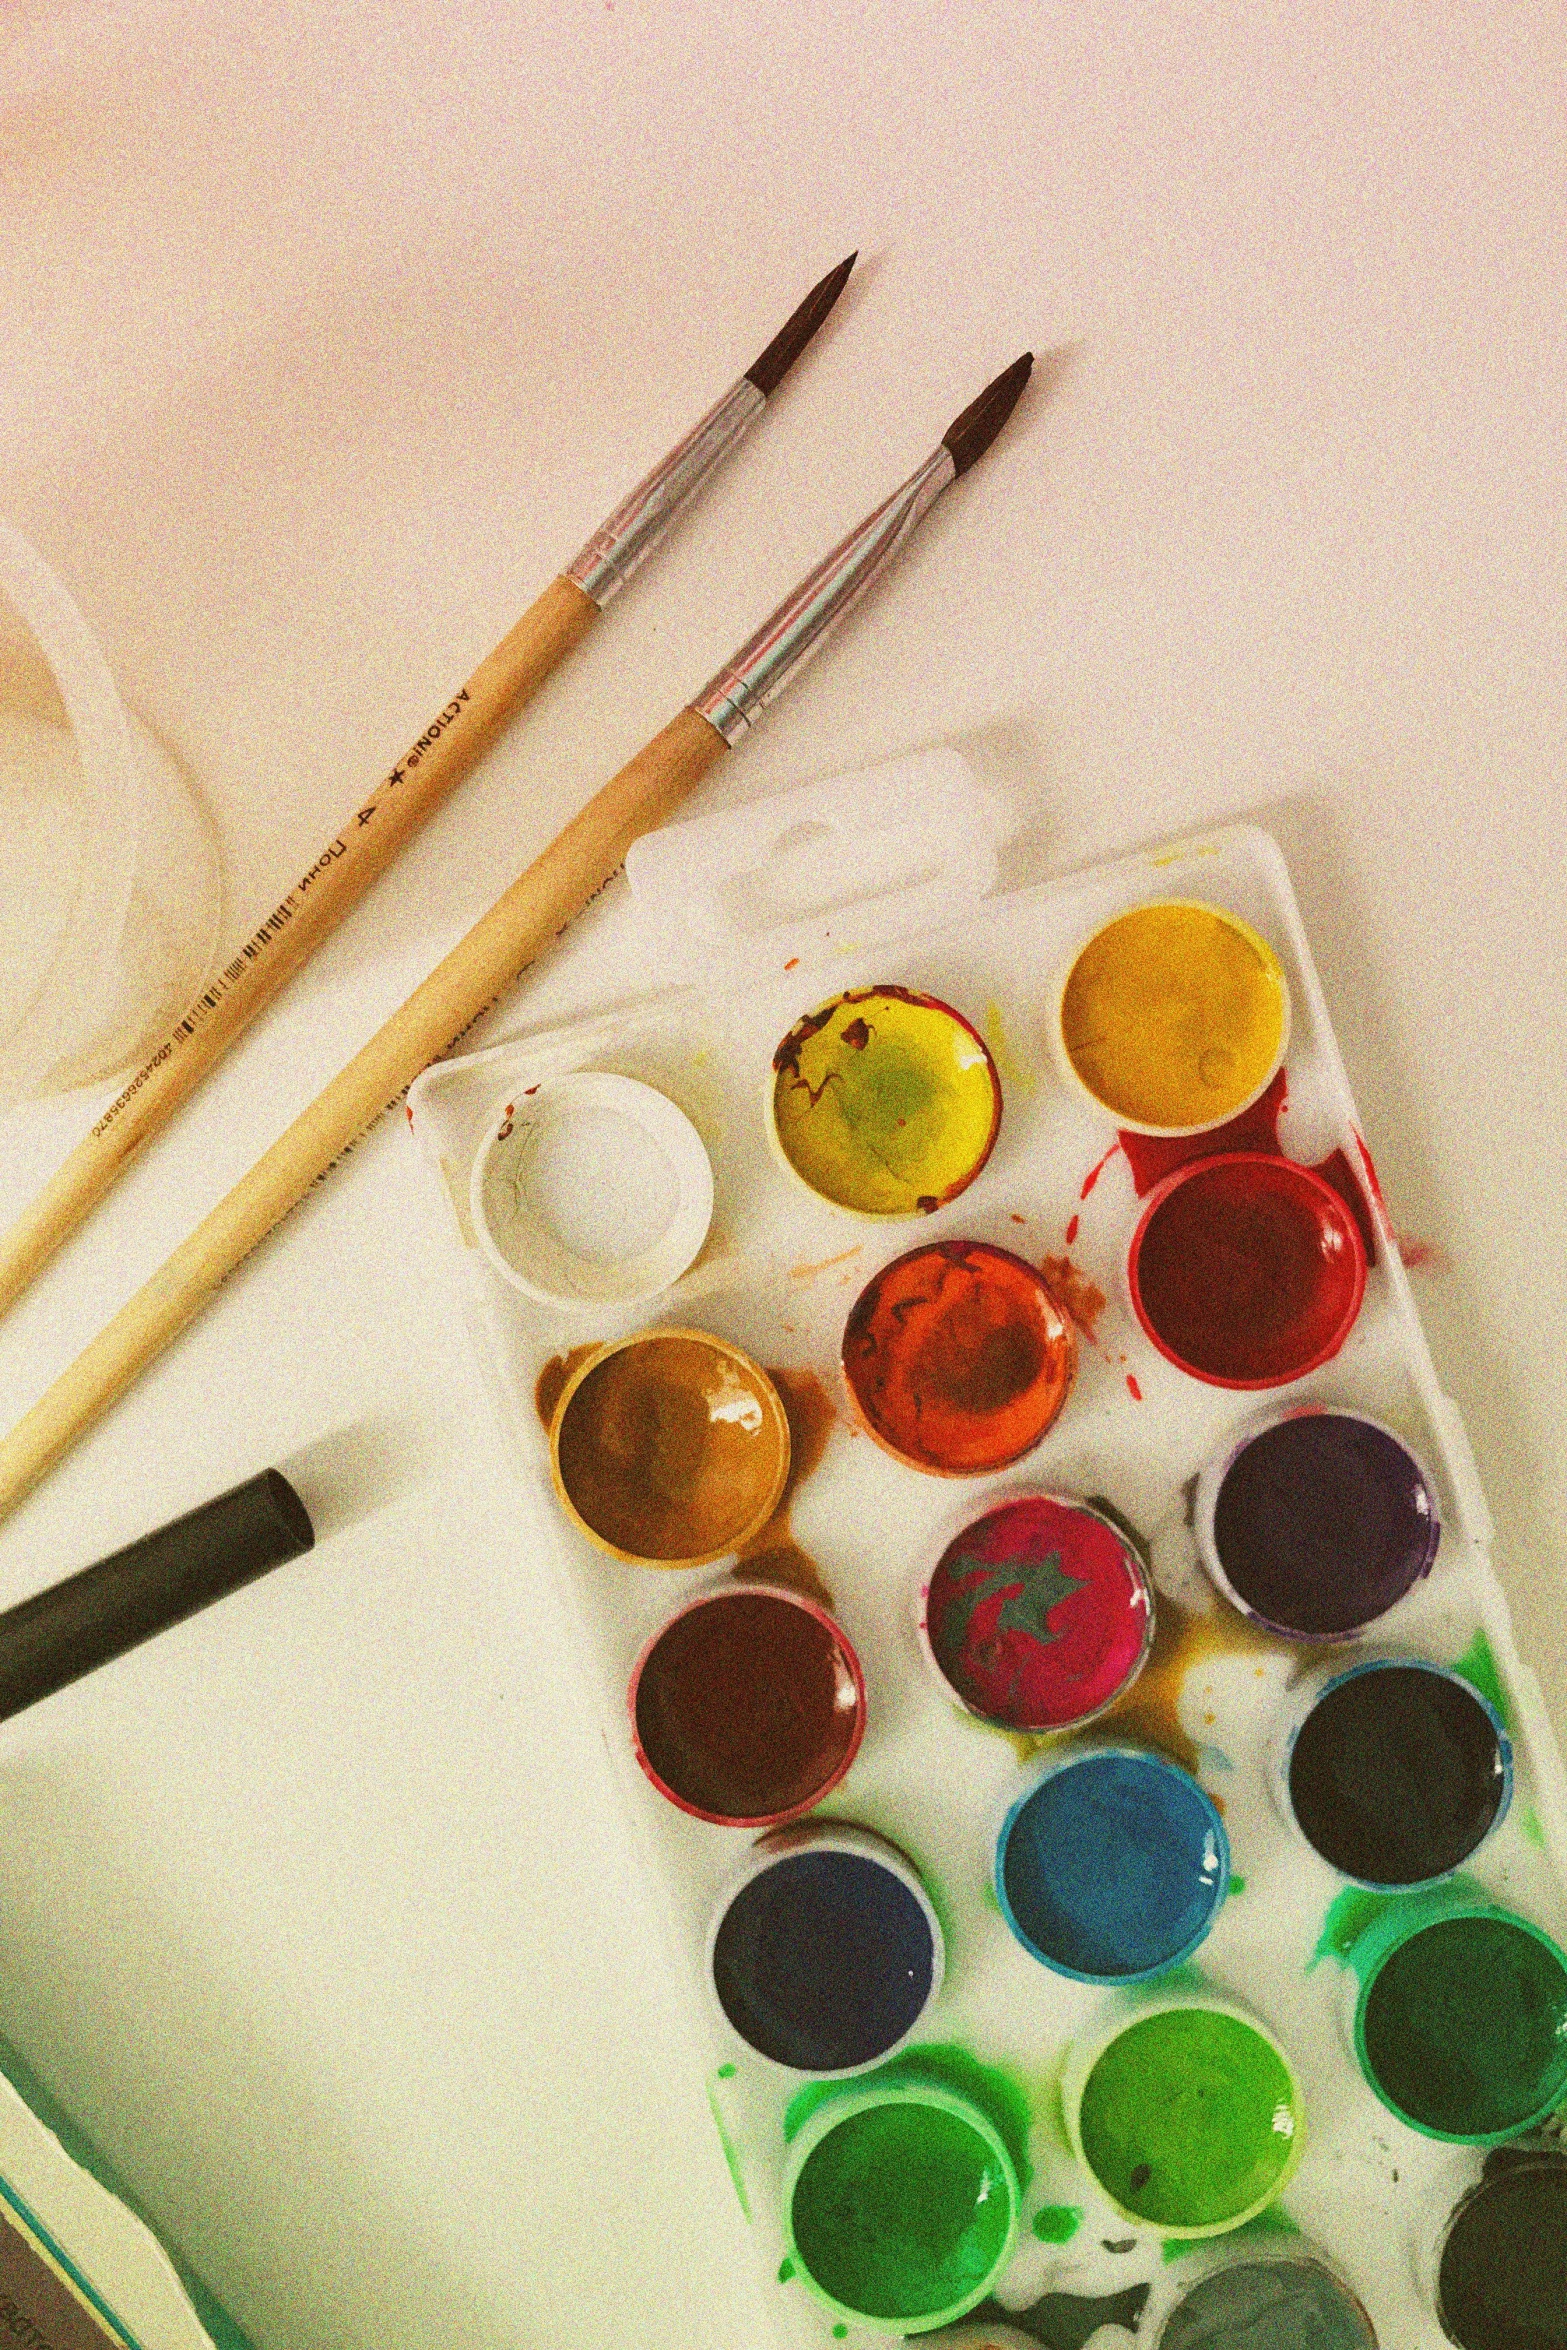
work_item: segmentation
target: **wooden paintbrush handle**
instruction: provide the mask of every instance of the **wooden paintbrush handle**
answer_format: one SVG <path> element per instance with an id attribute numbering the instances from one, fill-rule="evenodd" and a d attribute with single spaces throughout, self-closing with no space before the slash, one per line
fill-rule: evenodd
<path id="1" fill-rule="evenodd" d="M 0 1444 L 0 1517 L 7 1513 L 198 1312 L 231 1272 L 431 1061 L 449 1049 L 616 872 L 635 838 L 665 821 L 726 751 L 722 735 L 692 710 L 684 710 L 598 793 L 242 1179 Z"/>
<path id="2" fill-rule="evenodd" d="M 352 907 L 598 617 L 599 606 L 571 580 L 555 578 L 428 726 L 273 913 L 255 932 L 106 1111 L 0 1242 L 0 1315 L 109 1188 L 151 1135 L 164 1125 L 233 1042 Z"/>

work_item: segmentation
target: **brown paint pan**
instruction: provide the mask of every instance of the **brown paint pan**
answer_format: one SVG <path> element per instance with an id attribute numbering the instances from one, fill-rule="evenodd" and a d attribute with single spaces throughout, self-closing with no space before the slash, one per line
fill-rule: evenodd
<path id="1" fill-rule="evenodd" d="M 785 1488 L 790 1460 L 789 1425 L 782 1400 L 768 1375 L 737 1347 L 706 1332 L 656 1327 L 600 1347 L 579 1365 L 563 1389 L 551 1420 L 551 1469 L 557 1495 L 567 1515 L 599 1550 L 627 1563 L 673 1568 L 710 1564 L 733 1555 L 768 1522 Z"/>

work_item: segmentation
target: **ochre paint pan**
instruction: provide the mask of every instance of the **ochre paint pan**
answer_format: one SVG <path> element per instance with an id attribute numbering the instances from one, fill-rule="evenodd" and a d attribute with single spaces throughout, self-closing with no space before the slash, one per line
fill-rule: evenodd
<path id="1" fill-rule="evenodd" d="M 1290 1384 L 1336 1356 L 1359 1315 L 1367 1273 L 1365 1247 L 1355 1218 L 1334 1188 L 1316 1171 L 1269 1153 L 1233 1152 L 1187 1164 L 1155 1186 L 1135 1227 L 1126 1264 L 1130 1303 L 1146 1335 L 1165 1358 L 1193 1378 L 1231 1389 L 1264 1389 Z"/>
<path id="2" fill-rule="evenodd" d="M 1291 1688 L 1269 1749 L 1271 1785 L 1280 1812 L 1323 1859 L 1352 1881 L 1374 1891 L 1408 1891 L 1446 1878 L 1473 1857 L 1507 1815 L 1513 1787 L 1512 1743 L 1494 1705 L 1460 1673 L 1414 1655 L 1388 1654 L 1346 1665 L 1320 1667 Z"/>
<path id="3" fill-rule="evenodd" d="M 1281 2046 L 1262 2023 L 1243 2008 L 1196 1992 L 1125 2003 L 1106 2025 L 1072 2045 L 1063 2078 L 1063 2106 L 1072 2150 L 1118 2211 L 1134 2225 L 1181 2237 L 1217 2236 L 1244 2225 L 1277 2199 L 1298 2164 L 1305 2131 L 1300 2087 Z"/>
<path id="4" fill-rule="evenodd" d="M 895 1846 L 871 1832 L 834 1821 L 802 1823 L 766 1836 L 746 1859 L 718 1905 L 707 1944 L 707 1975 L 725 2025 L 753 2052 L 786 2069 L 820 2076 L 857 2074 L 889 2057 L 907 2040 L 941 1987 L 945 1951 L 939 1922 L 914 1865 Z"/>
<path id="5" fill-rule="evenodd" d="M 660 1795 L 694 1817 L 728 1827 L 768 1828 L 793 1820 L 819 1802 L 844 1778 L 858 1750 L 866 1722 L 865 1682 L 858 1657 L 844 1632 L 815 1601 L 785 1589 L 727 1583 L 690 1601 L 646 1644 L 632 1673 L 628 1698 L 636 1759 Z"/>
<path id="6" fill-rule="evenodd" d="M 1044 1769 L 1006 1811 L 996 1846 L 994 1884 L 1002 1916 L 1021 1946 L 1056 1974 L 1101 1987 L 1149 1981 L 1189 1958 L 1205 1939 L 1227 1895 L 1230 1872 L 1229 1842 L 1218 1808 L 1193 1777 L 1162 1756 L 1133 1748 L 1107 1747 L 1067 1756 Z"/>
<path id="7" fill-rule="evenodd" d="M 1028 1455 L 1054 1424 L 1070 1392 L 1077 1362 L 1072 1325 L 1040 1272 L 1007 1250 L 979 1241 L 934 1242 L 900 1256 L 871 1279 L 850 1310 L 840 1356 L 850 1401 L 861 1425 L 893 1458 L 930 1474 L 957 1477 L 994 1473 Z"/>
<path id="8" fill-rule="evenodd" d="M 1102 926 L 1074 955 L 1056 994 L 1052 1034 L 1057 1059 L 1070 1084 L 1119 1127 L 1148 1135 L 1176 1137 L 1202 1132 L 1237 1117 L 1262 1095 L 1283 1062 L 1289 1036 L 1291 1000 L 1283 971 L 1271 947 L 1248 923 L 1218 907 L 1177 899 L 1137 907 Z"/>
<path id="9" fill-rule="evenodd" d="M 764 1090 L 767 1132 L 780 1162 L 806 1189 L 835 1206 L 864 1217 L 885 1219 L 932 1213 L 967 1189 L 987 1162 L 999 1128 L 1002 1103 L 999 1077 L 985 1042 L 969 1021 L 941 1000 L 890 984 L 843 993 L 799 1020 L 776 1050 Z"/>
<path id="10" fill-rule="evenodd" d="M 1270 1631 L 1292 1639 L 1347 1640 L 1362 1634 L 1408 1594 L 1431 1570 L 1440 1543 L 1441 1521 L 1434 1481 L 1409 1444 L 1381 1423 L 1347 1407 L 1310 1403 L 1248 1421 L 1205 1465 L 1196 1484 L 1193 1517 L 1200 1556 L 1212 1581 L 1235 1606 Z"/>
<path id="11" fill-rule="evenodd" d="M 1067 1495 L 1041 1492 L 1007 1497 L 964 1526 L 947 1545 L 919 1596 L 920 1647 L 943 1693 L 973 1716 L 1009 1734 L 1043 1734 L 1084 1727 L 1123 1695 L 1142 1669 L 1152 1643 L 1154 1614 L 1151 1586 L 1143 1562 L 1122 1530 L 1090 1505 Z"/>
<path id="12" fill-rule="evenodd" d="M 896 2335 L 918 2335 L 956 2321 L 983 2300 L 1011 2257 L 1017 2230 L 1021 2194 L 1013 2160 L 994 2122 L 973 2103 L 945 2087 L 910 2079 L 874 2080 L 831 2093 L 801 2124 L 791 2144 L 784 2180 L 784 2225 L 789 2257 L 803 2285 L 841 2321 Z"/>
<path id="13" fill-rule="evenodd" d="M 698 1566 L 733 1555 L 767 1523 L 785 1487 L 790 1459 L 790 1431 L 783 1403 L 767 1374 L 735 1345 L 696 1329 L 656 1328 L 601 1346 L 577 1367 L 560 1393 L 551 1421 L 551 1463 L 556 1493 L 568 1516 L 601 1551 L 628 1563 L 662 1567 Z"/>

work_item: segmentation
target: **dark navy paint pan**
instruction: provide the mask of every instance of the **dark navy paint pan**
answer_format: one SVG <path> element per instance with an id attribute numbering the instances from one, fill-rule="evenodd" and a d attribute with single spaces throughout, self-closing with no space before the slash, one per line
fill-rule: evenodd
<path id="1" fill-rule="evenodd" d="M 879 2062 L 907 2039 L 939 1987 L 945 1959 L 937 1916 L 910 1861 L 897 1849 L 871 1832 L 835 1823 L 811 1823 L 776 1831 L 758 1843 L 719 1909 L 709 1939 L 708 1974 L 725 2021 L 746 2045 L 779 2065 L 814 2074 L 849 2074 Z"/>

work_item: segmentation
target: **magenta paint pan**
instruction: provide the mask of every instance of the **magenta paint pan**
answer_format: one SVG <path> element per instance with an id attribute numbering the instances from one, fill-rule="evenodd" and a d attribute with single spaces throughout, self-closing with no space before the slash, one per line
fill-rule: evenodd
<path id="1" fill-rule="evenodd" d="M 768 1587 L 730 1585 L 695 1599 L 677 1613 L 645 1647 L 631 1675 L 629 1705 L 636 1758 L 665 1799 L 697 1818 L 728 1826 L 766 1829 L 800 1817 L 842 1780 L 859 1748 L 866 1721 L 865 1682 L 859 1660 L 845 1633 L 822 1608 L 800 1594 Z"/>
<path id="2" fill-rule="evenodd" d="M 1040 1734 L 1083 1726 L 1120 1697 L 1142 1669 L 1153 1637 L 1153 1596 L 1143 1564 L 1122 1531 L 1089 1505 L 1061 1494 L 1037 1493 L 1011 1497 L 967 1524 L 945 1548 L 921 1595 L 919 1628 L 923 1651 L 946 1695 L 983 1721 L 1011 1733 Z"/>
<path id="3" fill-rule="evenodd" d="M 1231 1153 L 1185 1165 L 1154 1188 L 1133 1235 L 1126 1269 L 1131 1302 L 1140 1325 L 1162 1355 L 1193 1377 L 1234 1390 L 1282 1386 L 1307 1375 L 1338 1353 L 1358 1316 L 1367 1274 L 1364 1242 L 1349 1207 L 1328 1182 L 1311 1169 L 1266 1153 Z"/>
<path id="4" fill-rule="evenodd" d="M 1232 1603 L 1271 1631 L 1296 1639 L 1352 1639 L 1378 1621 L 1428 1574 L 1438 1552 L 1441 1526 L 1434 1481 L 1408 1444 L 1380 1422 L 1342 1407 L 1307 1404 L 1254 1421 L 1206 1464 L 1197 1481 L 1193 1516 L 1200 1555 L 1211 1580 Z"/>

